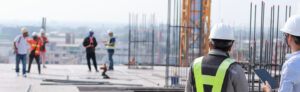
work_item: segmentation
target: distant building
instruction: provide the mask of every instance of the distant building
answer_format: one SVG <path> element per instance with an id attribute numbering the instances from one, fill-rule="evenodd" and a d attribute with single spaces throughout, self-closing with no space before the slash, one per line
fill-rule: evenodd
<path id="1" fill-rule="evenodd" d="M 75 44 L 75 34 L 73 33 L 66 33 L 65 39 L 65 43 L 68 44 Z"/>
<path id="2" fill-rule="evenodd" d="M 49 44 L 50 50 L 54 51 L 52 50 L 55 50 L 57 42 L 56 44 L 56 42 L 52 42 Z"/>
<path id="3" fill-rule="evenodd" d="M 46 64 L 79 64 L 82 59 L 83 55 L 83 52 L 81 47 L 79 46 L 81 45 L 71 44 L 56 44 L 56 49 L 52 51 L 47 52 Z"/>

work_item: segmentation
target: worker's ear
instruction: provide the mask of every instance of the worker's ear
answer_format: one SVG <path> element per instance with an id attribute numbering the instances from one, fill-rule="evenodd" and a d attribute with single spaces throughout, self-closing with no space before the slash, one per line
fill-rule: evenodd
<path id="1" fill-rule="evenodd" d="M 211 41 L 209 41 L 209 45 L 210 49 L 213 49 L 213 46 Z"/>
<path id="2" fill-rule="evenodd" d="M 293 36 L 288 34 L 287 38 L 288 44 L 289 45 L 290 43 L 290 47 L 293 43 L 295 43 L 294 37 L 291 37 Z"/>
<path id="3" fill-rule="evenodd" d="M 228 50 L 228 54 L 230 52 L 233 46 L 233 43 Z"/>

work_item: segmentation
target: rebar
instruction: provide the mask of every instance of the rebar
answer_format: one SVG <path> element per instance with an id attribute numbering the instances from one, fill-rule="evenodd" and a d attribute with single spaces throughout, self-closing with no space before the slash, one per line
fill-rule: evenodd
<path id="1" fill-rule="evenodd" d="M 256 36 L 257 38 L 256 27 L 256 23 L 257 19 L 256 17 L 257 7 L 255 4 L 254 11 L 254 15 L 252 15 L 253 10 L 252 9 L 252 3 L 250 3 L 250 21 L 249 48 L 249 52 L 248 73 L 248 82 L 250 83 L 249 90 L 250 92 L 257 91 L 261 92 L 261 85 L 262 81 L 257 80 L 256 76 L 253 71 L 253 70 L 258 69 L 266 69 L 271 75 L 271 76 L 275 78 L 279 85 L 280 80 L 281 72 L 281 70 L 282 64 L 283 66 L 285 56 L 289 49 L 286 44 L 283 43 L 279 35 L 283 33 L 279 32 L 279 28 L 281 23 L 280 18 L 280 6 L 275 7 L 273 4 L 270 9 L 270 23 L 269 30 L 268 34 L 265 34 L 265 27 L 264 29 L 265 21 L 264 23 L 265 19 L 264 20 L 265 14 L 265 2 L 262 2 L 261 11 L 261 23 L 260 28 L 261 26 L 260 37 L 260 41 L 257 45 Z M 286 6 L 285 9 L 285 15 L 284 19 L 287 20 L 290 14 L 289 9 L 290 7 Z M 257 53 L 257 49 L 259 49 L 259 59 L 257 59 Z M 252 26 L 253 28 L 253 37 L 252 34 Z M 252 16 L 254 16 L 254 20 L 252 20 Z M 252 25 L 252 21 L 254 21 L 253 23 Z"/>

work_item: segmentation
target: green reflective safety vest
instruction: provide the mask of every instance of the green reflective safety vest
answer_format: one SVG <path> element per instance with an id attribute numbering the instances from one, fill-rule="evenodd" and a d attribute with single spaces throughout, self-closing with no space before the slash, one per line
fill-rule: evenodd
<path id="1" fill-rule="evenodd" d="M 194 75 L 196 88 L 197 92 L 204 92 L 204 84 L 209 85 L 213 86 L 212 87 L 212 92 L 221 92 L 222 87 L 223 83 L 226 73 L 227 70 L 231 64 L 235 62 L 235 61 L 229 58 L 225 59 L 220 65 L 216 73 L 216 76 L 207 75 L 203 75 L 202 72 L 202 61 L 203 57 L 201 57 L 199 58 L 194 61 L 193 68 Z"/>
<path id="2" fill-rule="evenodd" d="M 110 45 L 110 42 L 112 38 L 113 38 L 115 37 L 110 37 L 108 41 L 107 40 L 107 44 L 106 49 L 115 49 L 115 45 Z"/>

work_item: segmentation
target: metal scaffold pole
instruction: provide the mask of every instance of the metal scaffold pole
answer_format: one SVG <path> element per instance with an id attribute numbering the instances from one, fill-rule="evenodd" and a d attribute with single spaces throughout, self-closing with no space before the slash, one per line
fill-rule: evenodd
<path id="1" fill-rule="evenodd" d="M 131 34 L 132 26 L 131 22 L 132 24 L 131 13 L 129 13 L 129 34 L 128 38 L 129 36 L 128 43 L 129 43 L 128 48 L 128 70 L 130 67 L 129 64 L 130 66 L 131 52 Z"/>
<path id="2" fill-rule="evenodd" d="M 166 51 L 166 71 L 165 75 L 166 73 L 165 80 L 165 86 L 168 87 L 169 85 L 168 80 L 169 82 L 169 61 L 170 47 L 169 49 L 170 45 L 170 25 L 171 27 L 170 22 L 171 8 L 171 0 L 168 0 L 168 12 L 167 27 L 167 35 L 166 48 L 167 46 Z"/>

